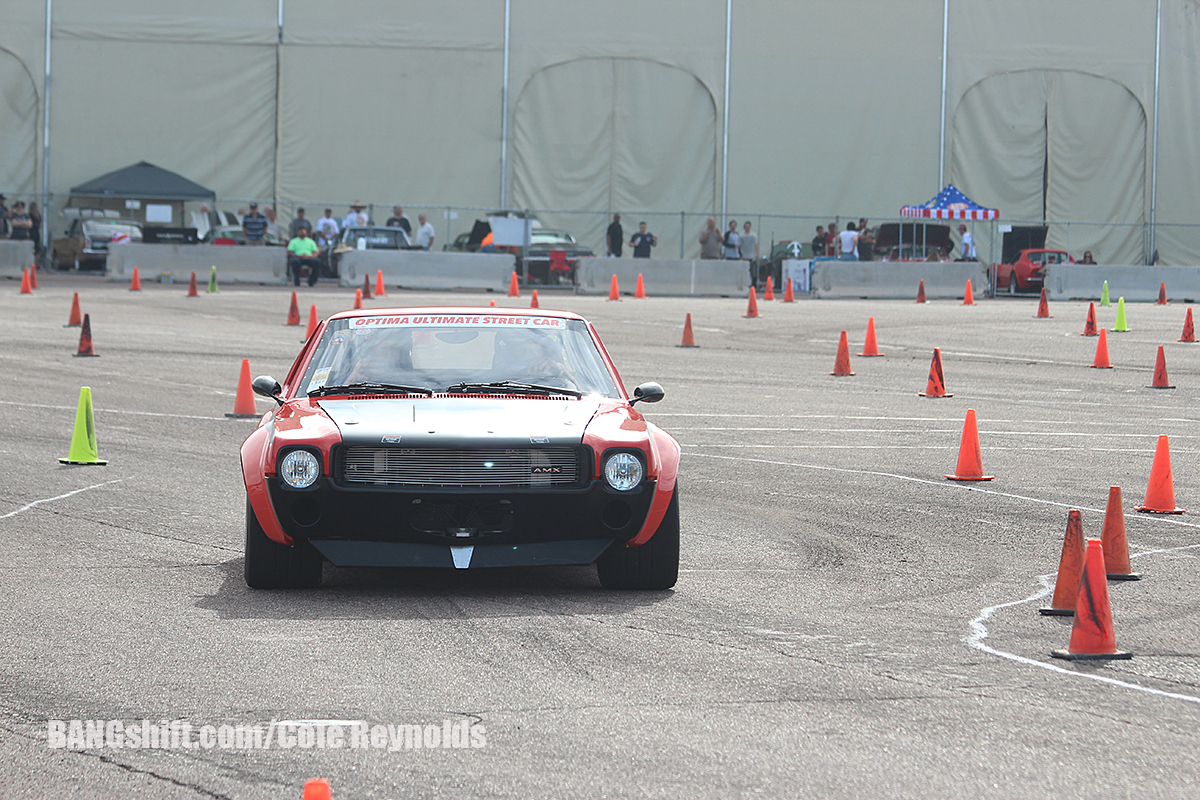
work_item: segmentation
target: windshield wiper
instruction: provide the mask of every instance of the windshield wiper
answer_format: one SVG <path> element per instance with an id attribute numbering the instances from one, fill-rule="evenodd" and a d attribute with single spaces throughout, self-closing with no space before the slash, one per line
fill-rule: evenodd
<path id="1" fill-rule="evenodd" d="M 536 395 L 551 394 L 565 395 L 578 398 L 583 396 L 582 392 L 558 387 L 510 381 L 499 381 L 486 383 L 470 383 L 464 382 L 449 386 L 445 390 L 449 393 L 498 393 Z"/>
<path id="2" fill-rule="evenodd" d="M 420 394 L 427 396 L 431 396 L 435 393 L 428 387 L 376 382 L 358 382 L 344 385 L 327 385 L 311 390 L 307 393 L 309 397 L 333 394 L 354 394 L 402 392 Z"/>

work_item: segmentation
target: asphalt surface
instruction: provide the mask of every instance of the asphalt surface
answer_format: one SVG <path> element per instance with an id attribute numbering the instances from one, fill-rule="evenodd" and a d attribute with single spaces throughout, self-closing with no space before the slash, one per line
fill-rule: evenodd
<path id="1" fill-rule="evenodd" d="M 285 375 L 304 331 L 284 325 L 291 288 L 231 286 L 188 300 L 184 286 L 146 283 L 141 293 L 91 277 L 43 275 L 38 292 L 22 297 L 17 281 L 0 282 L 0 450 L 7 464 L 0 487 L 0 783 L 12 798 L 298 798 L 306 778 L 328 776 L 335 798 L 663 798 L 1200 797 L 1196 750 L 1200 717 L 1200 449 L 1197 438 L 1200 344 L 1178 344 L 1185 306 L 1129 305 L 1129 332 L 1107 336 L 1114 370 L 1091 370 L 1097 339 L 1081 337 L 1087 303 L 1052 303 L 1052 319 L 1034 319 L 1036 299 L 978 299 L 977 305 L 856 300 L 759 303 L 761 318 L 747 320 L 745 298 L 607 300 L 543 293 L 540 305 L 578 311 L 595 323 L 630 386 L 657 379 L 668 394 L 645 413 L 681 440 L 682 573 L 673 592 L 604 592 L 589 567 L 500 571 L 337 570 L 329 566 L 317 592 L 251 592 L 241 580 L 244 500 L 237 450 L 255 422 L 230 419 L 242 357 L 256 374 Z M 198 728 L 326 720 L 397 726 L 476 726 L 483 747 L 333 747 L 52 749 L 51 720 L 186 721 Z M 1057 566 L 1069 508 L 1082 510 L 1085 535 L 1099 537 L 1109 486 L 1122 486 L 1131 554 L 1143 581 L 1109 584 L 1117 644 L 1132 660 L 1072 664 L 1048 657 L 1069 640 L 1071 619 L 1040 617 Z M 1159 434 L 1168 434 L 1179 517 L 1139 515 Z M 92 387 L 101 466 L 64 466 L 80 387 Z M 967 408 L 976 409 L 986 483 L 952 483 Z M 367 307 L 444 304 L 528 306 L 528 298 L 398 292 Z M 302 319 L 349 307 L 352 293 L 326 286 L 300 289 Z M 64 327 L 75 290 L 90 318 L 98 358 L 75 358 L 80 330 Z M 922 398 L 934 346 L 941 348 L 948 399 Z M 831 377 L 839 331 L 848 330 L 855 376 Z M 1160 343 L 1175 390 L 1148 389 Z M 868 317 L 874 316 L 882 358 L 859 358 Z M 699 349 L 678 349 L 689 311 Z M 1116 307 L 1097 309 L 1100 325 L 1111 329 Z"/>

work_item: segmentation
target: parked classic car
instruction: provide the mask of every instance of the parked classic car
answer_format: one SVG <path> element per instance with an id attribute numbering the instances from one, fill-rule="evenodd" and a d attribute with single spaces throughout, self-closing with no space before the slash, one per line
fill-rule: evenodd
<path id="1" fill-rule="evenodd" d="M 224 225 L 212 228 L 204 235 L 202 242 L 207 244 L 226 245 L 246 245 L 246 239 L 243 227 L 239 225 Z M 269 246 L 286 246 L 287 242 L 281 240 L 269 229 L 264 236 L 265 244 Z"/>
<path id="2" fill-rule="evenodd" d="M 327 277 L 337 277 L 340 259 L 344 253 L 357 249 L 378 249 L 385 250 L 422 249 L 412 244 L 404 230 L 398 227 L 374 226 L 348 227 L 341 230 L 334 245 L 326 252 L 321 253 L 327 262 Z"/>
<path id="3" fill-rule="evenodd" d="M 660 401 L 663 389 L 647 382 L 628 394 L 594 327 L 578 315 L 559 311 L 442 307 L 346 311 L 322 322 L 301 351 L 281 385 L 268 375 L 253 380 L 254 391 L 277 402 L 240 448 L 247 497 L 245 579 L 254 588 L 313 587 L 320 583 L 325 559 L 338 566 L 475 568 L 596 563 L 601 584 L 610 588 L 665 589 L 676 583 L 679 547 L 678 442 L 640 414 L 634 403 Z"/>
<path id="4" fill-rule="evenodd" d="M 1011 295 L 1024 291 L 1040 291 L 1044 284 L 1047 266 L 1060 263 L 1074 263 L 1074 259 L 1064 250 L 1040 249 L 1021 249 L 1014 264 L 996 264 L 996 288 L 998 292 L 1006 288 Z"/>
<path id="5" fill-rule="evenodd" d="M 114 241 L 142 242 L 143 238 L 141 222 L 109 217 L 96 216 L 73 219 L 64 237 L 52 240 L 51 264 L 54 268 L 99 271 L 105 271 L 109 245 Z"/>

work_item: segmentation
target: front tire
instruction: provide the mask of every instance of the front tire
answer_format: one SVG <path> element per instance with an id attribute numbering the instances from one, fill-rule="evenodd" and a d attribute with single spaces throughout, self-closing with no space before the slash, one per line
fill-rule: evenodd
<path id="1" fill-rule="evenodd" d="M 269 538 L 263 530 L 247 497 L 246 508 L 245 581 L 250 588 L 260 589 L 317 588 L 321 582 L 323 559 L 310 543 L 301 541 L 292 546 L 282 545 Z"/>
<path id="2" fill-rule="evenodd" d="M 654 535 L 643 545 L 636 547 L 627 547 L 624 541 L 616 541 L 597 560 L 597 572 L 601 585 L 607 589 L 665 590 L 673 587 L 677 583 L 680 542 L 680 523 L 678 503 L 678 487 L 676 487 L 667 510 Z"/>

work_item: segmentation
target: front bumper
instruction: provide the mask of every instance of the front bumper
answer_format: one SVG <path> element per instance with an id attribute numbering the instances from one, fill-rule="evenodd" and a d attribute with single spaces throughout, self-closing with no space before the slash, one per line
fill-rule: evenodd
<path id="1" fill-rule="evenodd" d="M 288 490 L 277 477 L 267 478 L 268 494 L 282 528 L 294 540 L 308 540 L 337 565 L 365 565 L 452 566 L 451 548 L 473 547 L 475 565 L 499 566 L 548 563 L 589 563 L 612 542 L 630 540 L 641 530 L 655 493 L 655 481 L 646 481 L 631 492 L 617 492 L 596 479 L 581 488 L 466 490 L 351 488 L 337 485 L 326 476 L 308 490 Z"/>

